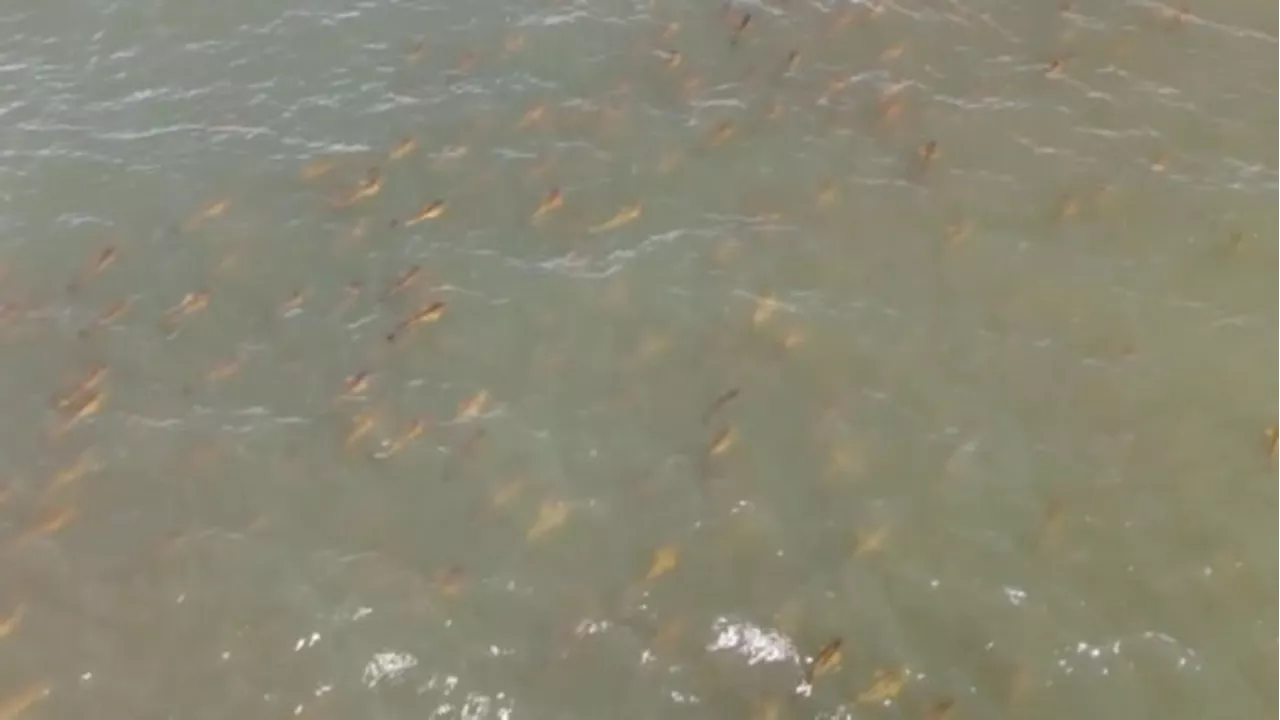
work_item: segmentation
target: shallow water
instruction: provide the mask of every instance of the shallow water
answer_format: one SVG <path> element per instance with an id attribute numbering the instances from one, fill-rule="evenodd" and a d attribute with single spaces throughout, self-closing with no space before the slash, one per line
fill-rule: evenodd
<path id="1" fill-rule="evenodd" d="M 1264 431 L 1276 422 L 1276 11 L 1263 5 L 1072 2 L 751 3 L 605 2 L 475 3 L 78 1 L 10 4 L 0 15 L 0 628 L 0 718 L 995 718 L 1252 718 L 1276 715 L 1276 468 Z M 842 638 L 840 666 L 805 679 L 811 658 L 831 639 Z M 430 301 L 446 302 L 439 321 L 386 336 Z M 334 208 L 376 165 L 384 182 L 376 195 Z M 438 199 L 444 212 L 412 225 L 405 221 Z M 100 366 L 102 382 L 67 396 Z"/>

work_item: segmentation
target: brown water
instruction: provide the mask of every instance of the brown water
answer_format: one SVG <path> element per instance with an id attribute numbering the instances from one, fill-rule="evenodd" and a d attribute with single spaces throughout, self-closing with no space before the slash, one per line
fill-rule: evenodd
<path id="1" fill-rule="evenodd" d="M 0 13 L 0 359 L 0 718 L 1255 718 L 1276 716 L 1276 467 L 1265 432 L 1276 420 L 1276 10 L 1264 3 L 1196 3 L 1185 8 L 1104 2 L 745 3 L 726 12 L 713 3 L 82 2 L 12 3 Z M 384 182 L 377 194 L 335 209 L 374 165 Z M 435 322 L 386 336 L 431 301 L 446 303 Z M 409 227 L 405 221 L 436 199 L 444 212 Z M 811 663 L 837 637 L 840 663 Z M 101 382 L 66 395 L 101 366 Z"/>

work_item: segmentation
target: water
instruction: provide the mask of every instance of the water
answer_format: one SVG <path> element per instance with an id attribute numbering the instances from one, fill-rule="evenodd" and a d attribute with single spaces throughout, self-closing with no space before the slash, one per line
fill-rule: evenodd
<path id="1" fill-rule="evenodd" d="M 713 3 L 101 2 L 7 3 L 0 21 L 0 343 L 0 718 L 996 718 L 1252 718 L 1276 715 L 1276 483 L 1264 431 L 1276 422 L 1276 14 L 1266 4 L 1055 2 L 755 3 L 724 11 Z M 447 303 L 439 320 L 385 340 L 396 324 L 433 300 Z M 805 682 L 809 661 L 830 639 L 842 638 L 840 665 Z M 378 166 L 382 191 L 342 209 L 331 204 Z M 404 221 L 437 199 L 444 213 L 406 228 Z M 101 382 L 54 405 L 100 366 Z M 387 153 L 411 136 L 418 147 L 393 161 Z M 416 265 L 417 280 L 388 293 Z"/>

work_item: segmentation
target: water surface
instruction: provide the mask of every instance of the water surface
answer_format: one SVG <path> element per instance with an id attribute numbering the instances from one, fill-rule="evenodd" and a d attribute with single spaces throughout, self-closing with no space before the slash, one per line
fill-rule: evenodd
<path id="1" fill-rule="evenodd" d="M 1276 714 L 1276 469 L 1263 432 L 1276 422 L 1276 14 L 1259 3 L 1020 2 L 776 3 L 586 2 L 70 2 L 11 3 L 0 17 L 0 402 L 0 716 L 64 718 L 1134 718 L 1258 718 Z M 842 639 L 840 666 L 805 682 L 810 660 L 832 639 Z M 439 320 L 386 339 L 401 321 L 435 300 L 447 303 Z M 374 166 L 383 180 L 378 194 L 336 208 Z M 101 366 L 101 383 L 55 403 Z M 437 199 L 440 217 L 405 222 Z M 100 409 L 69 423 L 100 392 Z"/>

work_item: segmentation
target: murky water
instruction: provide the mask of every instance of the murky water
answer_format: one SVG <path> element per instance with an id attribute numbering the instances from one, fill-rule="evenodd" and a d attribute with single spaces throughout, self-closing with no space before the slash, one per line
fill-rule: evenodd
<path id="1" fill-rule="evenodd" d="M 0 20 L 0 543 L 0 718 L 1256 718 L 1276 715 L 1276 477 L 1266 432 L 1276 421 L 1276 10 L 1265 3 L 1003 2 L 997 0 L 846 3 L 464 2 L 73 0 L 5 3 Z"/>

